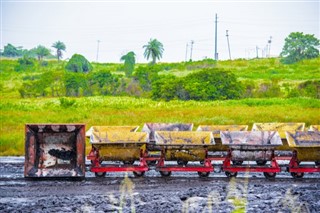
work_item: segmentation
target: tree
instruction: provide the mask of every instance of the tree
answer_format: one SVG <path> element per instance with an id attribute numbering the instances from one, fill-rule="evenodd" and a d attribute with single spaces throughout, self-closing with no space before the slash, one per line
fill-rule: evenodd
<path id="1" fill-rule="evenodd" d="M 319 47 L 319 39 L 310 34 L 304 34 L 300 32 L 293 32 L 289 34 L 289 35 L 285 40 L 285 44 L 280 55 L 282 58 L 283 56 L 282 62 L 285 63 L 289 64 L 297 62 L 304 59 L 308 59 L 315 58 L 319 56 L 319 50 L 316 48 Z"/>
<path id="2" fill-rule="evenodd" d="M 135 63 L 135 53 L 131 51 L 129 52 L 125 55 L 124 55 L 119 59 L 122 61 L 124 61 L 124 66 L 125 74 L 128 78 L 129 77 L 132 75 L 134 69 Z"/>
<path id="3" fill-rule="evenodd" d="M 79 54 L 74 54 L 68 62 L 65 68 L 70 71 L 77 72 L 88 72 L 92 70 L 93 68 L 89 61 L 83 56 Z"/>
<path id="4" fill-rule="evenodd" d="M 60 59 L 61 57 L 62 59 L 62 51 L 65 51 L 66 49 L 66 47 L 64 43 L 60 41 L 56 41 L 58 42 L 53 43 L 52 47 L 56 49 L 57 53 L 58 62 Z"/>
<path id="5" fill-rule="evenodd" d="M 41 45 L 38 45 L 34 50 L 34 51 L 37 56 L 39 61 L 40 61 L 44 58 L 43 57 L 50 55 L 50 50 L 45 47 Z"/>
<path id="6" fill-rule="evenodd" d="M 163 45 L 163 44 L 156 39 L 150 39 L 150 40 L 147 45 L 144 45 L 143 48 L 145 48 L 144 56 L 147 60 L 151 57 L 152 58 L 152 62 L 150 63 L 155 64 L 157 58 L 159 61 L 162 56 L 164 50 Z"/>
<path id="7" fill-rule="evenodd" d="M 16 47 L 9 43 L 5 46 L 4 45 L 4 50 L 1 55 L 5 56 L 6 57 L 17 57 L 22 56 L 23 52 L 22 48 L 20 47 Z"/>

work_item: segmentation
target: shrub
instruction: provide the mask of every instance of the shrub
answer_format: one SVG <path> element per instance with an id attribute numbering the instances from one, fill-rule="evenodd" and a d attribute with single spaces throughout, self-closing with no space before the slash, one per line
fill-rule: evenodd
<path id="1" fill-rule="evenodd" d="M 23 71 L 32 71 L 35 65 L 35 61 L 37 61 L 33 58 L 29 58 L 31 57 L 24 56 L 24 57 L 18 59 L 18 63 L 15 67 L 14 70 L 18 72 Z"/>
<path id="2" fill-rule="evenodd" d="M 74 99 L 69 99 L 62 97 L 60 99 L 59 97 L 60 106 L 63 108 L 68 108 L 75 105 L 76 104 L 76 100 Z"/>
<path id="3" fill-rule="evenodd" d="M 235 75 L 229 72 L 217 70 L 218 69 L 206 69 L 200 72 L 190 74 L 183 79 L 183 86 L 187 94 L 185 98 L 195 100 L 219 100 L 232 99 L 236 99 L 240 98 L 243 92 L 243 87 L 241 83 L 237 81 Z"/>
<path id="4" fill-rule="evenodd" d="M 152 95 L 151 93 L 152 98 L 156 100 L 159 99 L 165 100 L 167 101 L 175 99 L 184 99 L 181 84 L 181 79 L 180 79 L 173 75 L 165 75 L 167 76 L 162 76 L 152 84 Z"/>
<path id="5" fill-rule="evenodd" d="M 79 54 L 74 54 L 70 60 L 68 62 L 65 68 L 69 71 L 78 72 L 86 72 L 84 73 L 91 71 L 93 68 L 89 61 L 83 56 Z"/>
<path id="6" fill-rule="evenodd" d="M 302 83 L 298 85 L 298 90 L 300 91 L 300 95 L 302 96 L 315 98 L 320 99 L 320 82 L 319 80 L 316 80 L 312 81 L 307 81 Z"/>
<path id="7" fill-rule="evenodd" d="M 237 81 L 236 77 L 231 73 L 214 69 L 208 69 L 195 73 L 190 74 L 183 78 L 178 78 L 171 75 L 162 77 L 153 83 L 152 88 L 152 99 L 159 99 L 170 100 L 174 99 L 189 100 L 214 100 L 235 99 L 240 98 L 243 92 L 243 87 L 241 83 Z"/>
<path id="8" fill-rule="evenodd" d="M 141 87 L 143 90 L 143 91 L 147 92 L 151 91 L 152 87 L 152 83 L 158 79 L 159 77 L 158 72 L 160 71 L 158 67 L 152 66 L 148 65 L 150 66 L 142 67 L 137 68 L 133 76 L 135 80 L 139 82 Z"/>
<path id="9" fill-rule="evenodd" d="M 109 71 L 101 70 L 103 71 L 95 72 L 93 73 L 88 76 L 88 80 L 91 87 L 93 87 L 93 90 L 102 95 L 115 95 L 117 90 L 120 85 L 119 77 L 115 75 L 111 75 L 113 74 Z"/>
<path id="10" fill-rule="evenodd" d="M 279 80 L 277 79 L 272 79 L 271 82 L 265 82 L 260 84 L 259 87 L 258 91 L 256 92 L 255 96 L 259 98 L 267 98 L 276 97 L 280 97 L 282 96 L 281 89 L 279 85 Z"/>

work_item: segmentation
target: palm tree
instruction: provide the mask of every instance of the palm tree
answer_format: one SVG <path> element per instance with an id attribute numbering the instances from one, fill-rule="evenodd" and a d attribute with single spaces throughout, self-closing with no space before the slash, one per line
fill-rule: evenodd
<path id="1" fill-rule="evenodd" d="M 46 46 L 38 45 L 37 47 L 33 49 L 33 50 L 37 56 L 39 61 L 40 61 L 44 58 L 43 57 L 50 55 L 50 50 L 45 47 Z"/>
<path id="2" fill-rule="evenodd" d="M 55 48 L 56 48 L 57 52 L 57 55 L 58 60 L 59 62 L 60 58 L 62 58 L 62 51 L 65 51 L 66 49 L 66 47 L 64 43 L 60 41 L 56 41 L 58 42 L 53 43 L 52 47 Z"/>
<path id="3" fill-rule="evenodd" d="M 152 58 L 152 62 L 150 63 L 155 64 L 157 58 L 159 61 L 162 56 L 163 50 L 164 52 L 163 44 L 156 39 L 150 39 L 150 40 L 147 45 L 144 45 L 143 48 L 145 48 L 144 56 L 147 60 L 151 57 Z"/>
<path id="4" fill-rule="evenodd" d="M 135 53 L 132 51 L 129 52 L 121 57 L 120 60 L 123 61 L 124 61 L 124 64 L 125 74 L 128 78 L 129 77 L 131 76 L 134 69 L 135 63 Z"/>

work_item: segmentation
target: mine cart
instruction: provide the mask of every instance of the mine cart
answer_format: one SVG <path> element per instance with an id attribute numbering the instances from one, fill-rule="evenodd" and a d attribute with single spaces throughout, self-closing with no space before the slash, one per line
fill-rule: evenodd
<path id="1" fill-rule="evenodd" d="M 290 160 L 291 158 L 292 153 L 292 149 L 288 144 L 288 142 L 286 136 L 286 131 L 294 133 L 296 131 L 304 131 L 305 127 L 305 123 L 254 123 L 252 129 L 252 131 L 276 131 L 278 132 L 280 136 L 282 141 L 282 145 L 277 147 L 276 148 L 276 153 L 275 151 L 276 159 L 279 160 Z M 257 164 L 261 164 L 266 163 L 261 161 L 262 162 L 257 162 Z"/>
<path id="2" fill-rule="evenodd" d="M 25 153 L 24 176 L 27 178 L 51 178 L 55 177 L 64 178 L 85 178 L 85 124 L 25 124 Z"/>
<path id="3" fill-rule="evenodd" d="M 222 169 L 228 177 L 233 177 L 237 176 L 237 172 L 263 172 L 266 178 L 274 178 L 277 172 L 281 170 L 275 159 L 274 153 L 274 149 L 278 146 L 283 145 L 279 135 L 277 131 L 221 131 L 220 133 L 222 144 L 228 146 L 229 148 L 228 154 L 225 159 L 223 163 Z M 254 165 L 250 164 L 250 161 L 266 161 L 266 162 L 270 161 L 270 165 Z M 232 165 L 231 162 L 234 161 L 248 161 L 248 165 Z"/>
<path id="4" fill-rule="evenodd" d="M 320 129 L 320 125 L 312 125 L 309 127 L 309 131 L 318 131 L 319 133 Z"/>
<path id="5" fill-rule="evenodd" d="M 210 153 L 210 157 L 212 160 L 217 161 L 223 161 L 229 148 L 225 145 L 222 145 L 220 134 L 220 131 L 247 131 L 248 127 L 248 125 L 200 125 L 197 129 L 196 131 L 211 131 L 213 134 L 215 142 L 215 146 L 210 146 L 209 153 Z M 234 161 L 233 164 L 241 165 L 243 163 L 240 161 Z M 210 151 L 212 152 L 211 154 Z"/>
<path id="6" fill-rule="evenodd" d="M 298 131 L 294 133 L 287 132 L 286 134 L 288 142 L 290 147 L 293 148 L 293 152 L 292 157 L 289 164 L 288 170 L 294 178 L 302 178 L 305 172 L 306 173 L 320 172 L 320 131 L 310 131 L 308 132 Z M 305 164 L 302 162 L 314 162 L 316 165 Z"/>
<path id="7" fill-rule="evenodd" d="M 148 134 L 143 132 L 135 132 L 139 127 L 128 127 L 102 126 L 95 126 L 90 128 L 86 135 L 90 138 L 90 144 L 92 145 L 92 149 L 87 157 L 88 160 L 91 160 L 91 172 L 94 172 L 97 177 L 102 177 L 106 175 L 106 172 L 126 172 L 131 171 L 136 176 L 143 176 L 146 170 L 148 172 L 148 167 L 145 160 L 146 154 L 146 147 L 148 136 Z M 134 165 L 135 160 L 139 161 L 138 165 Z M 102 163 L 107 160 L 107 164 Z"/>
<path id="8" fill-rule="evenodd" d="M 147 149 L 149 152 L 149 157 L 147 161 L 147 162 L 150 166 L 154 166 L 156 164 L 160 157 L 161 153 L 161 147 L 157 146 L 155 142 L 155 131 L 192 131 L 193 127 L 193 123 L 145 123 L 142 129 L 142 132 L 147 132 L 149 136 L 148 139 Z M 179 159 L 178 163 L 179 165 L 183 165 L 189 163 L 186 161 L 180 161 Z"/>
<path id="9" fill-rule="evenodd" d="M 210 159 L 208 159 L 208 147 L 215 145 L 212 132 L 178 131 L 155 131 L 154 137 L 156 145 L 161 148 L 161 155 L 156 166 L 156 170 L 159 171 L 162 176 L 170 176 L 172 171 L 177 172 L 198 172 L 199 177 L 207 177 L 213 170 Z M 165 164 L 170 161 L 176 161 L 179 163 L 176 165 L 172 164 Z M 188 162 L 193 162 L 198 161 L 192 165 L 187 165 Z M 199 163 L 201 160 L 202 164 Z"/>

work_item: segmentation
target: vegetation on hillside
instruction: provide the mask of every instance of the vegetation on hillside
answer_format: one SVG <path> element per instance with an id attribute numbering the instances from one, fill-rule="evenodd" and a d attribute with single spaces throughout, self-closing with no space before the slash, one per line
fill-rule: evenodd
<path id="1" fill-rule="evenodd" d="M 247 98 L 279 97 L 283 98 L 294 97 L 305 97 L 320 98 L 320 58 L 304 60 L 295 64 L 286 65 L 281 63 L 277 58 L 247 60 L 241 59 L 230 61 L 215 61 L 211 59 L 192 62 L 147 64 L 135 64 L 132 75 L 126 75 L 126 65 L 120 64 L 107 64 L 91 63 L 79 55 L 75 55 L 68 62 L 64 61 L 59 62 L 54 60 L 38 62 L 32 58 L 24 57 L 17 60 L 7 59 L 1 59 L 1 79 L 0 84 L 5 96 L 22 97 L 48 97 L 109 95 L 142 97 L 166 100 L 178 99 L 183 100 L 217 100 Z"/>

